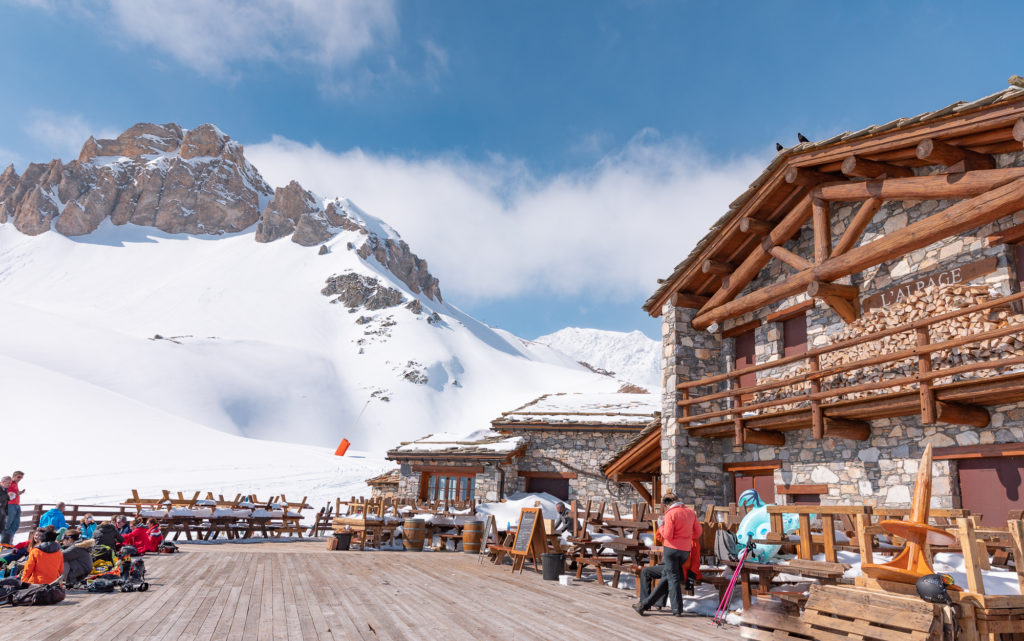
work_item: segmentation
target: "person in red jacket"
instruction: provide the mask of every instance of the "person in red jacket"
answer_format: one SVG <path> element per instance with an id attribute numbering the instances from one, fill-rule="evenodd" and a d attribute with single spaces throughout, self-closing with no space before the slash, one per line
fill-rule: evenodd
<path id="1" fill-rule="evenodd" d="M 642 616 L 651 606 L 664 598 L 667 591 L 674 616 L 683 616 L 681 584 L 683 575 L 682 567 L 688 560 L 694 541 L 699 541 L 701 527 L 695 512 L 686 506 L 671 492 L 661 498 L 665 511 L 658 533 L 664 543 L 664 578 L 647 598 L 633 605 L 634 610 Z"/>
<path id="2" fill-rule="evenodd" d="M 159 522 L 155 518 L 151 518 L 148 520 L 147 537 L 147 543 L 146 552 L 159 552 L 159 547 L 163 540 L 163 536 L 159 526 Z"/>
<path id="3" fill-rule="evenodd" d="M 132 530 L 123 537 L 123 545 L 135 547 L 139 555 L 145 554 L 148 549 L 149 543 L 149 532 L 144 520 L 140 518 L 135 520 L 132 524 Z"/>

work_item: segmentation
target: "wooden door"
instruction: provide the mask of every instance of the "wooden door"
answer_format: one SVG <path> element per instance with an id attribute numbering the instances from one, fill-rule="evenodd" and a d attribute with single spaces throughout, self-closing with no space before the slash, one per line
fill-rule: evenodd
<path id="1" fill-rule="evenodd" d="M 1000 526 L 1005 527 L 1008 511 L 1024 509 L 1024 456 L 968 459 L 958 460 L 962 508 L 970 510 L 972 514 L 982 514 L 982 525 L 994 527 Z"/>
<path id="2" fill-rule="evenodd" d="M 801 314 L 787 319 L 782 322 L 783 344 L 783 356 L 786 357 L 806 353 L 807 351 L 807 328 L 806 315 Z"/>
<path id="3" fill-rule="evenodd" d="M 753 489 L 757 491 L 763 502 L 770 504 L 775 502 L 775 487 L 773 470 L 769 469 L 760 469 L 756 470 L 747 470 L 734 472 L 734 497 L 737 499 L 746 490 Z"/>
<path id="4" fill-rule="evenodd" d="M 755 335 L 754 331 L 749 331 L 738 335 L 734 337 L 734 365 L 737 370 L 752 366 L 756 363 L 755 342 Z M 746 387 L 755 385 L 757 381 L 756 373 L 749 373 L 740 377 L 740 387 Z M 746 394 L 741 396 L 741 402 L 746 403 L 751 402 L 753 398 L 753 394 Z"/>
<path id="5" fill-rule="evenodd" d="M 533 493 L 546 492 L 566 502 L 569 497 L 569 479 L 561 478 L 550 478 L 528 477 L 526 485 L 526 492 Z"/>

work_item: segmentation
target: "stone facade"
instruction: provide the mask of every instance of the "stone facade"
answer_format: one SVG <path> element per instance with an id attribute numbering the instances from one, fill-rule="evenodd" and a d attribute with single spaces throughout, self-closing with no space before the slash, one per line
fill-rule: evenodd
<path id="1" fill-rule="evenodd" d="M 599 468 L 615 453 L 623 449 L 630 439 L 640 432 L 642 428 L 608 430 L 586 429 L 517 429 L 504 426 L 500 430 L 507 435 L 526 438 L 525 456 L 518 462 L 518 470 L 524 472 L 554 472 L 575 474 L 576 478 L 569 478 L 569 499 L 587 499 L 598 501 L 636 502 L 643 500 L 633 487 L 628 484 L 615 483 L 603 475 Z M 519 476 L 515 491 L 526 491 L 527 478 Z"/>
<path id="2" fill-rule="evenodd" d="M 787 432 L 785 446 L 771 447 L 748 444 L 736 452 L 732 440 L 688 438 L 675 419 L 682 415 L 676 385 L 680 380 L 693 380 L 732 370 L 732 341 L 719 333 L 807 300 L 806 294 L 800 294 L 724 323 L 717 334 L 695 330 L 689 325 L 696 311 L 667 305 L 662 309 L 664 393 L 662 452 L 662 474 L 665 491 L 672 489 L 688 501 L 724 503 L 733 500 L 731 478 L 723 469 L 723 463 L 779 460 L 782 466 L 775 470 L 775 484 L 827 484 L 829 493 L 821 498 L 825 504 L 862 503 L 909 507 L 917 463 L 927 443 L 943 446 L 1020 442 L 1024 437 L 1024 403 L 989 408 L 992 424 L 984 429 L 947 424 L 923 425 L 919 416 L 871 421 L 871 438 L 863 442 L 841 439 L 812 440 L 808 429 Z M 930 273 L 992 257 L 997 259 L 997 270 L 970 283 L 989 286 L 993 294 L 1006 295 L 1020 290 L 1012 246 L 986 243 L 986 236 L 1024 222 L 1024 211 L 910 253 L 836 282 L 857 285 L 864 296 Z M 886 202 L 862 236 L 861 245 L 931 215 L 956 201 Z M 819 300 L 806 316 L 808 349 L 825 347 L 844 321 Z M 942 460 L 934 462 L 933 506 L 959 507 L 956 461 Z M 755 332 L 757 364 L 767 363 L 782 357 L 782 324 L 763 322 Z M 774 259 L 740 295 L 786 279 L 796 270 Z M 858 203 L 832 203 L 833 239 L 839 239 L 857 210 Z M 801 256 L 813 256 L 813 234 L 808 225 L 784 247 Z M 1024 166 L 1024 152 L 996 155 L 998 167 Z M 918 176 L 934 173 L 938 167 L 916 168 Z M 760 377 L 779 376 L 779 369 L 760 372 Z"/>

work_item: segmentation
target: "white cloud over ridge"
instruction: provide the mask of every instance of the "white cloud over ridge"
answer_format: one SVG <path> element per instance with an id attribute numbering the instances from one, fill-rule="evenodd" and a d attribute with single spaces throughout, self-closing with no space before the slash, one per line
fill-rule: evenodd
<path id="1" fill-rule="evenodd" d="M 536 293 L 595 296 L 598 300 L 629 295 L 643 300 L 688 252 L 760 171 L 766 159 L 749 156 L 719 163 L 685 140 L 661 140 L 654 131 L 639 133 L 630 143 L 585 170 L 538 178 L 524 162 L 495 157 L 486 162 L 472 162 L 460 156 L 444 155 L 414 159 L 367 153 L 359 149 L 337 152 L 275 136 L 270 142 L 246 145 L 246 154 L 272 185 L 281 186 L 294 179 L 323 197 L 345 196 L 396 228 L 420 257 L 427 259 L 443 290 L 454 302 L 500 300 Z"/>
<path id="2" fill-rule="evenodd" d="M 110 6 L 117 22 L 128 36 L 168 54 L 204 75 L 219 77 L 229 75 L 234 63 L 258 61 L 309 64 L 327 73 L 350 65 L 368 50 L 390 43 L 397 36 L 398 26 L 393 0 L 177 0 L 168 3 L 152 0 L 110 0 Z"/>
<path id="3" fill-rule="evenodd" d="M 82 146 L 91 135 L 97 138 L 114 138 L 121 132 L 108 128 L 98 127 L 86 121 L 83 116 L 76 114 L 64 114 L 47 110 L 35 110 L 23 129 L 31 137 L 49 148 L 55 156 L 67 161 L 77 158 Z"/>

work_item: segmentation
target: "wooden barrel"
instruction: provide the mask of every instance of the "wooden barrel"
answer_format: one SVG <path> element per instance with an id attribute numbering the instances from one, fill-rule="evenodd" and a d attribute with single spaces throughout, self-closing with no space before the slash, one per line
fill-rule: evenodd
<path id="1" fill-rule="evenodd" d="M 472 554 L 479 554 L 483 536 L 484 522 L 477 520 L 475 521 L 467 521 L 464 526 L 463 533 L 463 548 L 465 553 Z"/>
<path id="2" fill-rule="evenodd" d="M 421 519 L 406 519 L 403 523 L 403 535 L 402 533 L 403 544 L 406 551 L 422 551 L 424 542 L 426 527 L 425 521 Z"/>

